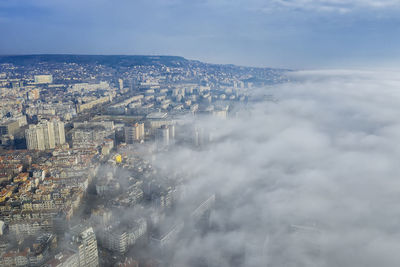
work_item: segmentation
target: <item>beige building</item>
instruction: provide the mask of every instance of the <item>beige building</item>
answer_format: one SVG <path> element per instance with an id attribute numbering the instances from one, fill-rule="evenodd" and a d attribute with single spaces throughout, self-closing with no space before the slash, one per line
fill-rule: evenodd
<path id="1" fill-rule="evenodd" d="M 91 109 L 96 106 L 102 104 L 109 102 L 112 102 L 112 96 L 111 95 L 107 96 L 101 97 L 95 100 L 85 103 L 81 104 L 77 104 L 76 109 L 77 113 L 79 113 L 85 110 Z"/>
<path id="2" fill-rule="evenodd" d="M 125 142 L 129 144 L 143 140 L 145 135 L 144 127 L 144 123 L 135 123 L 135 124 L 131 126 L 127 126 L 124 128 L 125 138 Z"/>
<path id="3" fill-rule="evenodd" d="M 20 123 L 16 120 L 10 120 L 5 122 L 4 122 L 0 124 L 0 136 L 3 135 L 14 135 L 20 128 Z"/>

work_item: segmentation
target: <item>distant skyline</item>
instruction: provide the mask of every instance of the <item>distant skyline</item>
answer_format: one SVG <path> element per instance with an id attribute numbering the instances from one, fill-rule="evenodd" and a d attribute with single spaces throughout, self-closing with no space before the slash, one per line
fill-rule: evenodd
<path id="1" fill-rule="evenodd" d="M 214 63 L 254 66 L 294 68 L 352 68 L 360 67 L 369 68 L 380 67 L 397 68 L 400 57 L 400 0 L 253 0 L 134 0 L 88 0 L 84 1 L 70 0 L 0 0 L 0 24 L 2 40 L 0 44 L 0 54 L 90 54 L 147 55 L 172 55 Z"/>

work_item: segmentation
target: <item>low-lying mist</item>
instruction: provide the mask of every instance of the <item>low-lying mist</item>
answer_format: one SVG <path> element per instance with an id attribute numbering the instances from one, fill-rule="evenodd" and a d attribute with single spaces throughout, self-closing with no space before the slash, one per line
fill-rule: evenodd
<path id="1" fill-rule="evenodd" d="M 200 148 L 178 146 L 168 152 L 157 155 L 156 165 L 168 173 L 178 172 L 185 175 L 184 197 L 216 195 L 217 201 L 210 215 L 210 227 L 207 232 L 189 231 L 183 233 L 189 237 L 177 242 L 172 258 L 173 266 L 393 266 L 400 266 L 400 153 L 400 79 L 397 72 L 343 71 L 321 71 L 295 72 L 290 75 L 293 82 L 255 90 L 253 99 L 260 99 L 265 95 L 271 95 L 278 101 L 260 101 L 249 103 L 245 109 L 238 109 L 226 120 L 215 118 L 200 118 L 195 123 L 204 130 L 209 142 Z"/>

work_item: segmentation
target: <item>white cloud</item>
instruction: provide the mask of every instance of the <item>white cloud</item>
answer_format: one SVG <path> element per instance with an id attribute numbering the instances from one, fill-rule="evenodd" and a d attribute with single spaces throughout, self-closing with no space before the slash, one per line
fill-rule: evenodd
<path id="1" fill-rule="evenodd" d="M 272 2 L 279 6 L 295 9 L 300 9 L 317 11 L 322 12 L 334 12 L 345 13 L 362 9 L 377 9 L 398 8 L 400 5 L 400 1 L 396 0 L 332 0 L 275 0 Z"/>
<path id="2" fill-rule="evenodd" d="M 363 9 L 370 9 L 374 10 L 394 8 L 400 7 L 400 0 L 273 0 L 269 1 L 259 0 L 249 0 L 245 1 L 241 0 L 233 1 L 219 0 L 217 1 L 207 1 L 211 5 L 225 5 L 229 6 L 236 5 L 254 10 L 269 12 L 275 11 L 278 9 L 285 9 L 306 10 L 320 12 L 333 12 L 346 13 Z"/>
<path id="3" fill-rule="evenodd" d="M 160 159 L 161 166 L 170 170 L 182 169 L 191 174 L 188 183 L 189 193 L 204 193 L 217 192 L 223 201 L 212 215 L 212 220 L 218 230 L 202 236 L 194 236 L 176 249 L 175 260 L 178 266 L 189 266 L 190 260 L 201 255 L 206 255 L 212 266 L 232 266 L 231 255 L 245 250 L 245 261 L 235 266 L 397 266 L 400 261 L 399 251 L 400 185 L 399 175 L 400 141 L 400 80 L 397 72 L 349 71 L 332 71 L 309 71 L 292 73 L 293 82 L 258 91 L 259 94 L 272 93 L 279 99 L 279 103 L 266 102 L 253 105 L 251 115 L 234 118 L 224 122 L 205 119 L 204 124 L 214 130 L 215 139 L 219 141 L 208 149 L 201 151 L 181 148 Z"/>

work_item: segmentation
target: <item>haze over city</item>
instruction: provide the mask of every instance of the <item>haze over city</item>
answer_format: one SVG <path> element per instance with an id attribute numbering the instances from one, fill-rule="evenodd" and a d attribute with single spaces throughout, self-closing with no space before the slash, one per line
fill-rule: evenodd
<path id="1" fill-rule="evenodd" d="M 400 0 L 194 0 L 117 0 L 59 0 L 0 0 L 0 229 L 0 266 L 93 267 L 102 266 L 147 267 L 248 267 L 271 266 L 302 267 L 351 267 L 400 266 L 400 167 L 400 78 L 399 74 L 400 44 Z"/>

